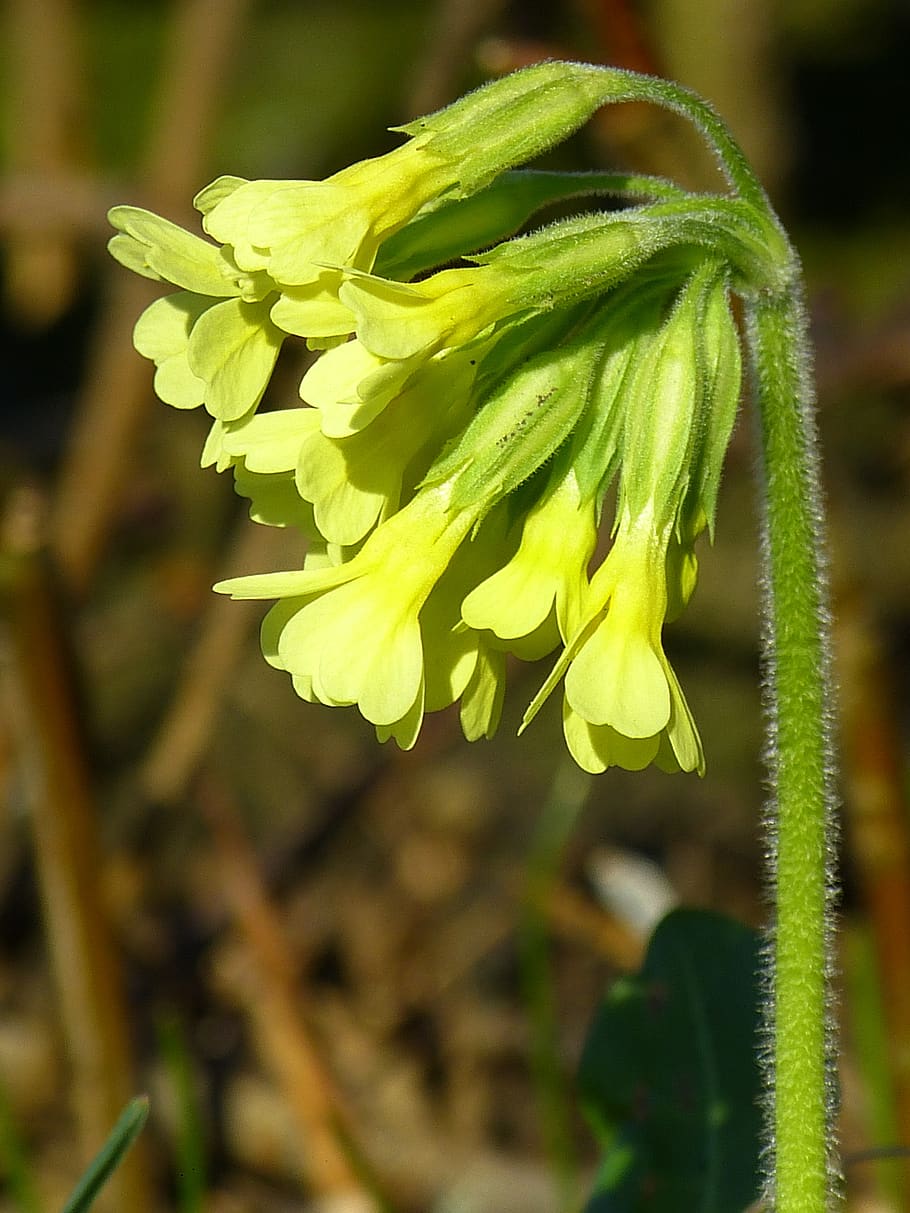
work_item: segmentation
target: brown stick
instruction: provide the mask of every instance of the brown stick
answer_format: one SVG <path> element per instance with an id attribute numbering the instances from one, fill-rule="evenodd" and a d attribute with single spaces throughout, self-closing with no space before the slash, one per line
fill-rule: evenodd
<path id="1" fill-rule="evenodd" d="M 79 61 L 77 18 L 70 0 L 10 0 L 8 7 L 11 120 L 8 125 L 9 167 L 16 173 L 40 173 L 52 178 L 70 175 L 85 163 L 84 108 L 80 85 L 85 76 Z M 76 281 L 77 266 L 72 234 L 65 224 L 52 223 L 37 235 L 19 231 L 9 242 L 6 259 L 5 289 L 10 312 L 27 325 L 42 328 L 57 318 L 70 303 Z"/>
<path id="2" fill-rule="evenodd" d="M 90 580 L 116 513 L 116 504 L 151 392 L 149 370 L 133 351 L 130 338 L 132 326 L 151 296 L 148 282 L 131 282 L 122 269 L 112 267 L 112 282 L 99 324 L 68 457 L 61 474 L 52 526 L 52 544 L 64 577 L 73 591 L 83 592 Z M 184 0 L 177 10 L 171 37 L 171 50 L 164 63 L 156 127 L 140 174 L 146 195 L 157 208 L 180 218 L 200 182 L 218 103 L 231 56 L 251 0 Z"/>
<path id="3" fill-rule="evenodd" d="M 167 715 L 163 721 L 140 772 L 140 781 L 147 796 L 155 803 L 169 804 L 181 799 L 203 758 L 224 701 L 224 692 L 237 667 L 239 657 L 257 617 L 262 614 L 262 604 L 254 601 L 236 602 L 213 595 L 197 640 L 187 659 Z M 287 561 L 289 540 L 284 529 L 257 525 L 243 516 L 222 576 L 227 577 L 250 572 L 276 570 Z"/>
<path id="4" fill-rule="evenodd" d="M 842 740 L 845 802 L 850 843 L 874 940 L 900 1140 L 910 1143 L 910 932 L 910 817 L 906 800 L 902 745 L 882 646 L 869 613 L 856 588 L 839 593 L 835 638 L 841 696 Z"/>
<path id="5" fill-rule="evenodd" d="M 75 705 L 48 577 L 35 543 L 35 498 L 19 495 L 7 533 L 0 590 L 3 602 L 3 676 L 5 705 L 11 716 L 19 768 L 26 782 L 47 937 L 58 994 L 60 1016 L 72 1068 L 74 1100 L 83 1166 L 98 1150 L 134 1090 L 125 1001 L 115 947 L 102 904 L 96 810 L 78 728 Z M 128 1154 L 98 1205 L 99 1209 L 151 1209 L 151 1190 L 141 1145 Z"/>
<path id="6" fill-rule="evenodd" d="M 223 889 L 255 963 L 258 980 L 250 991 L 247 1007 L 266 1063 L 279 1083 L 301 1130 L 306 1181 L 317 1195 L 349 1194 L 362 1196 L 365 1211 L 373 1207 L 341 1144 L 341 1127 L 345 1118 L 332 1079 L 300 1014 L 305 996 L 299 985 L 296 961 L 277 915 L 264 890 L 256 860 L 227 792 L 210 774 L 200 781 L 197 800 L 211 831 L 223 875 Z"/>

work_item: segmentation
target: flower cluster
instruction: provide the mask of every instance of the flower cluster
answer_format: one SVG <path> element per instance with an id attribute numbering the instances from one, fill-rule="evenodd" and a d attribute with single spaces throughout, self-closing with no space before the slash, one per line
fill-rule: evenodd
<path id="1" fill-rule="evenodd" d="M 508 657 L 556 660 L 524 723 L 561 682 L 566 743 L 580 766 L 703 770 L 702 742 L 662 644 L 663 623 L 682 609 L 695 586 L 697 536 L 712 527 L 718 483 L 740 391 L 739 345 L 729 305 L 732 238 L 720 237 L 713 200 L 654 183 L 652 201 L 618 211 L 586 213 L 513 237 L 543 198 L 583 193 L 583 181 L 508 171 L 582 122 L 604 99 L 604 74 L 582 65 L 544 64 L 523 70 L 403 129 L 407 143 L 319 182 L 250 181 L 221 177 L 195 199 L 208 241 L 136 207 L 114 208 L 111 252 L 130 269 L 180 288 L 149 306 L 135 328 L 135 346 L 156 363 L 156 392 L 176 408 L 205 407 L 214 419 L 202 462 L 231 470 L 257 521 L 300 529 L 310 541 L 302 570 L 238 578 L 215 587 L 238 598 L 275 599 L 261 630 L 264 654 L 305 699 L 333 706 L 356 705 L 382 738 L 413 746 L 425 713 L 457 703 L 467 738 L 492 735 L 501 716 Z M 303 338 L 317 355 L 299 384 L 302 407 L 257 411 L 286 338 Z"/>

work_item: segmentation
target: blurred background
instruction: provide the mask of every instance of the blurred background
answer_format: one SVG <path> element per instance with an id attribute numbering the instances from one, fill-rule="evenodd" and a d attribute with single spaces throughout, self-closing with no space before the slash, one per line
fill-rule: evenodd
<path id="1" fill-rule="evenodd" d="M 907 678 L 910 659 L 910 163 L 906 150 L 910 11 L 902 0 L 558 0 L 4 0 L 0 49 L 0 597 L 0 1211 L 55 1210 L 131 1093 L 152 1094 L 151 1124 L 100 1208 L 222 1213 L 393 1208 L 404 1213 L 548 1213 L 577 1206 L 596 1156 L 571 1092 L 572 1074 L 596 1003 L 612 978 L 637 967 L 652 923 L 676 901 L 720 909 L 756 926 L 764 919 L 759 826 L 763 795 L 753 429 L 747 400 L 728 461 L 714 548 L 702 550 L 699 590 L 666 642 L 706 741 L 706 778 L 613 772 L 590 782 L 565 765 L 557 715 L 545 712 L 520 744 L 514 731 L 542 671 L 515 672 L 499 737 L 468 747 L 451 713 L 430 718 L 412 754 L 381 747 L 357 714 L 304 705 L 258 655 L 259 604 L 221 602 L 209 590 L 218 577 L 297 562 L 293 539 L 249 522 L 228 478 L 197 468 L 206 421 L 154 401 L 151 368 L 131 349 L 132 324 L 157 291 L 106 258 L 107 207 L 129 201 L 195 227 L 190 198 L 214 176 L 318 178 L 397 142 L 386 128 L 441 105 L 487 78 L 546 57 L 585 59 L 668 75 L 699 90 L 721 110 L 757 167 L 805 260 L 815 341 L 832 547 L 843 763 L 842 1111 L 850 1210 L 910 1210 L 910 1161 L 875 1154 L 910 1142 L 910 849 L 906 800 Z M 657 111 L 626 107 L 602 114 L 549 158 L 552 165 L 661 172 L 702 189 L 715 184 L 714 168 L 685 128 Z M 292 397 L 300 368 L 290 364 L 271 391 Z"/>

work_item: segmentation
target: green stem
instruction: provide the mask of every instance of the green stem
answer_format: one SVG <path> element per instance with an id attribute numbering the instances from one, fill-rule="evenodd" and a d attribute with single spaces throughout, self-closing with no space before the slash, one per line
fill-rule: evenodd
<path id="1" fill-rule="evenodd" d="M 701 133 L 716 155 L 719 166 L 728 183 L 741 198 L 756 207 L 759 212 L 771 215 L 766 193 L 742 150 L 723 121 L 712 107 L 697 94 L 675 82 L 622 69 L 604 68 L 603 72 L 609 82 L 604 94 L 604 103 L 612 104 L 633 101 L 649 103 L 674 112 L 691 122 Z"/>
<path id="2" fill-rule="evenodd" d="M 821 547 L 821 512 L 816 439 L 806 321 L 798 276 L 784 295 L 759 294 L 747 303 L 749 339 L 758 399 L 765 496 L 765 548 L 768 705 L 771 719 L 769 758 L 774 795 L 769 813 L 770 873 L 775 915 L 769 1021 L 772 1072 L 768 1132 L 771 1151 L 768 1202 L 776 1213 L 824 1213 L 838 1205 L 838 1171 L 833 1146 L 833 1083 L 834 1033 L 830 1007 L 835 832 L 827 579 Z"/>

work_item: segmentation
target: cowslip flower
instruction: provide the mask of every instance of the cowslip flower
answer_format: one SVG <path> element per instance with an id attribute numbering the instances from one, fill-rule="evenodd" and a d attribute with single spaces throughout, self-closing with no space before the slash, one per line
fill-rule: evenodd
<path id="1" fill-rule="evenodd" d="M 591 582 L 586 620 L 565 677 L 564 730 L 570 751 L 583 768 L 596 773 L 614 764 L 636 770 L 654 762 L 666 768 L 704 771 L 701 743 L 682 692 L 662 646 L 661 634 L 666 612 L 666 538 L 655 525 L 654 516 L 647 513 L 637 518 L 623 515 L 612 549 Z"/>
<path id="2" fill-rule="evenodd" d="M 347 270 L 371 270 L 382 243 L 433 203 L 474 195 L 504 170 L 542 151 L 588 118 L 601 101 L 604 85 L 596 70 L 588 66 L 544 63 L 492 83 L 432 115 L 399 129 L 410 138 L 398 148 L 340 171 L 324 181 L 252 181 L 224 175 L 198 193 L 194 202 L 211 243 L 144 209 L 118 205 L 108 215 L 118 234 L 108 243 L 112 255 L 133 272 L 182 288 L 179 294 L 153 303 L 139 322 L 135 343 L 162 371 L 155 384 L 164 400 L 184 409 L 202 404 L 222 423 L 243 418 L 258 406 L 286 333 L 312 338 L 317 345 L 353 332 L 354 320 L 338 294 Z M 539 115 L 532 128 L 523 120 L 530 107 Z M 489 139 L 478 143 L 478 133 L 485 128 Z"/>
<path id="3" fill-rule="evenodd" d="M 663 223 L 660 205 L 613 214 L 594 214 L 561 221 L 532 234 L 513 239 L 482 253 L 464 258 L 473 263 L 469 267 L 443 270 L 415 283 L 396 283 L 364 273 L 349 272 L 338 293 L 356 319 L 356 335 L 362 347 L 380 360 L 412 365 L 444 348 L 461 346 L 534 311 L 545 311 L 605 293 L 664 248 L 673 229 Z"/>
<path id="4" fill-rule="evenodd" d="M 412 717 L 422 718 L 425 676 L 419 617 L 422 608 L 458 547 L 477 519 L 469 510 L 449 514 L 450 487 L 445 485 L 419 493 L 408 505 L 376 529 L 353 558 L 341 565 L 236 579 L 215 586 L 235 598 L 282 598 L 264 627 L 274 632 L 278 623 L 273 662 L 293 675 L 297 689 L 321 702 L 335 705 L 356 703 L 367 720 L 386 729 L 407 728 Z"/>
<path id="5" fill-rule="evenodd" d="M 461 606 L 462 619 L 469 627 L 491 633 L 526 658 L 540 657 L 552 651 L 562 637 L 563 643 L 573 636 L 580 618 L 581 604 L 587 587 L 585 573 L 596 543 L 597 533 L 594 500 L 583 500 L 571 466 L 530 509 L 521 523 L 519 548 L 507 563 L 469 592 Z"/>
<path id="6" fill-rule="evenodd" d="M 285 335 L 270 320 L 269 313 L 275 288 L 263 275 L 249 275 L 239 269 L 227 250 L 219 249 L 151 213 L 128 207 L 115 207 L 108 216 L 120 233 L 108 245 L 117 258 L 137 272 L 185 288 L 153 303 L 138 320 L 133 337 L 137 350 L 156 363 L 155 388 L 161 399 L 179 408 L 193 408 L 204 404 L 213 417 L 233 422 L 255 409 L 265 391 Z"/>
<path id="7" fill-rule="evenodd" d="M 722 456 L 728 441 L 739 390 L 740 366 L 735 332 L 726 297 L 726 280 L 716 265 L 707 264 L 693 274 L 661 330 L 646 340 L 634 367 L 624 401 L 621 475 L 617 526 L 612 548 L 590 582 L 576 631 L 524 719 L 528 723 L 564 673 L 564 731 L 570 751 L 582 767 L 596 773 L 616 764 L 635 770 L 654 762 L 666 769 L 704 770 L 702 746 L 686 700 L 663 649 L 661 632 L 669 611 L 678 612 L 695 585 L 691 546 L 699 532 L 712 523 Z"/>
<path id="8" fill-rule="evenodd" d="M 502 710 L 507 654 L 531 660 L 555 653 L 555 665 L 526 714 L 525 725 L 563 679 L 565 741 L 580 766 L 703 770 L 702 744 L 663 645 L 663 625 L 681 611 L 695 587 L 697 537 L 712 528 L 719 476 L 739 393 L 738 343 L 727 300 L 728 284 L 747 274 L 763 231 L 745 202 L 690 195 L 658 182 L 648 202 L 616 212 L 581 214 L 505 240 L 538 201 L 578 194 L 574 181 L 540 184 L 532 174 L 515 175 L 497 195 L 503 172 L 584 120 L 623 80 L 582 65 L 542 64 L 516 74 L 404 128 L 404 145 L 315 183 L 218 179 L 196 196 L 206 240 L 136 207 L 114 208 L 112 253 L 133 270 L 181 288 L 148 308 L 136 325 L 135 346 L 156 363 L 156 391 L 180 409 L 204 406 L 213 418 L 202 461 L 231 472 L 254 521 L 299 531 L 309 543 L 302 569 L 235 579 L 216 587 L 237 597 L 276 599 L 261 629 L 264 654 L 305 699 L 331 706 L 357 706 L 382 739 L 413 746 L 425 713 L 458 704 L 463 731 L 471 739 L 494 734 Z M 282 342 L 297 338 L 319 353 L 300 382 L 301 407 L 259 412 Z M 591 567 L 614 483 L 618 482 L 611 548 L 598 567 Z"/>

